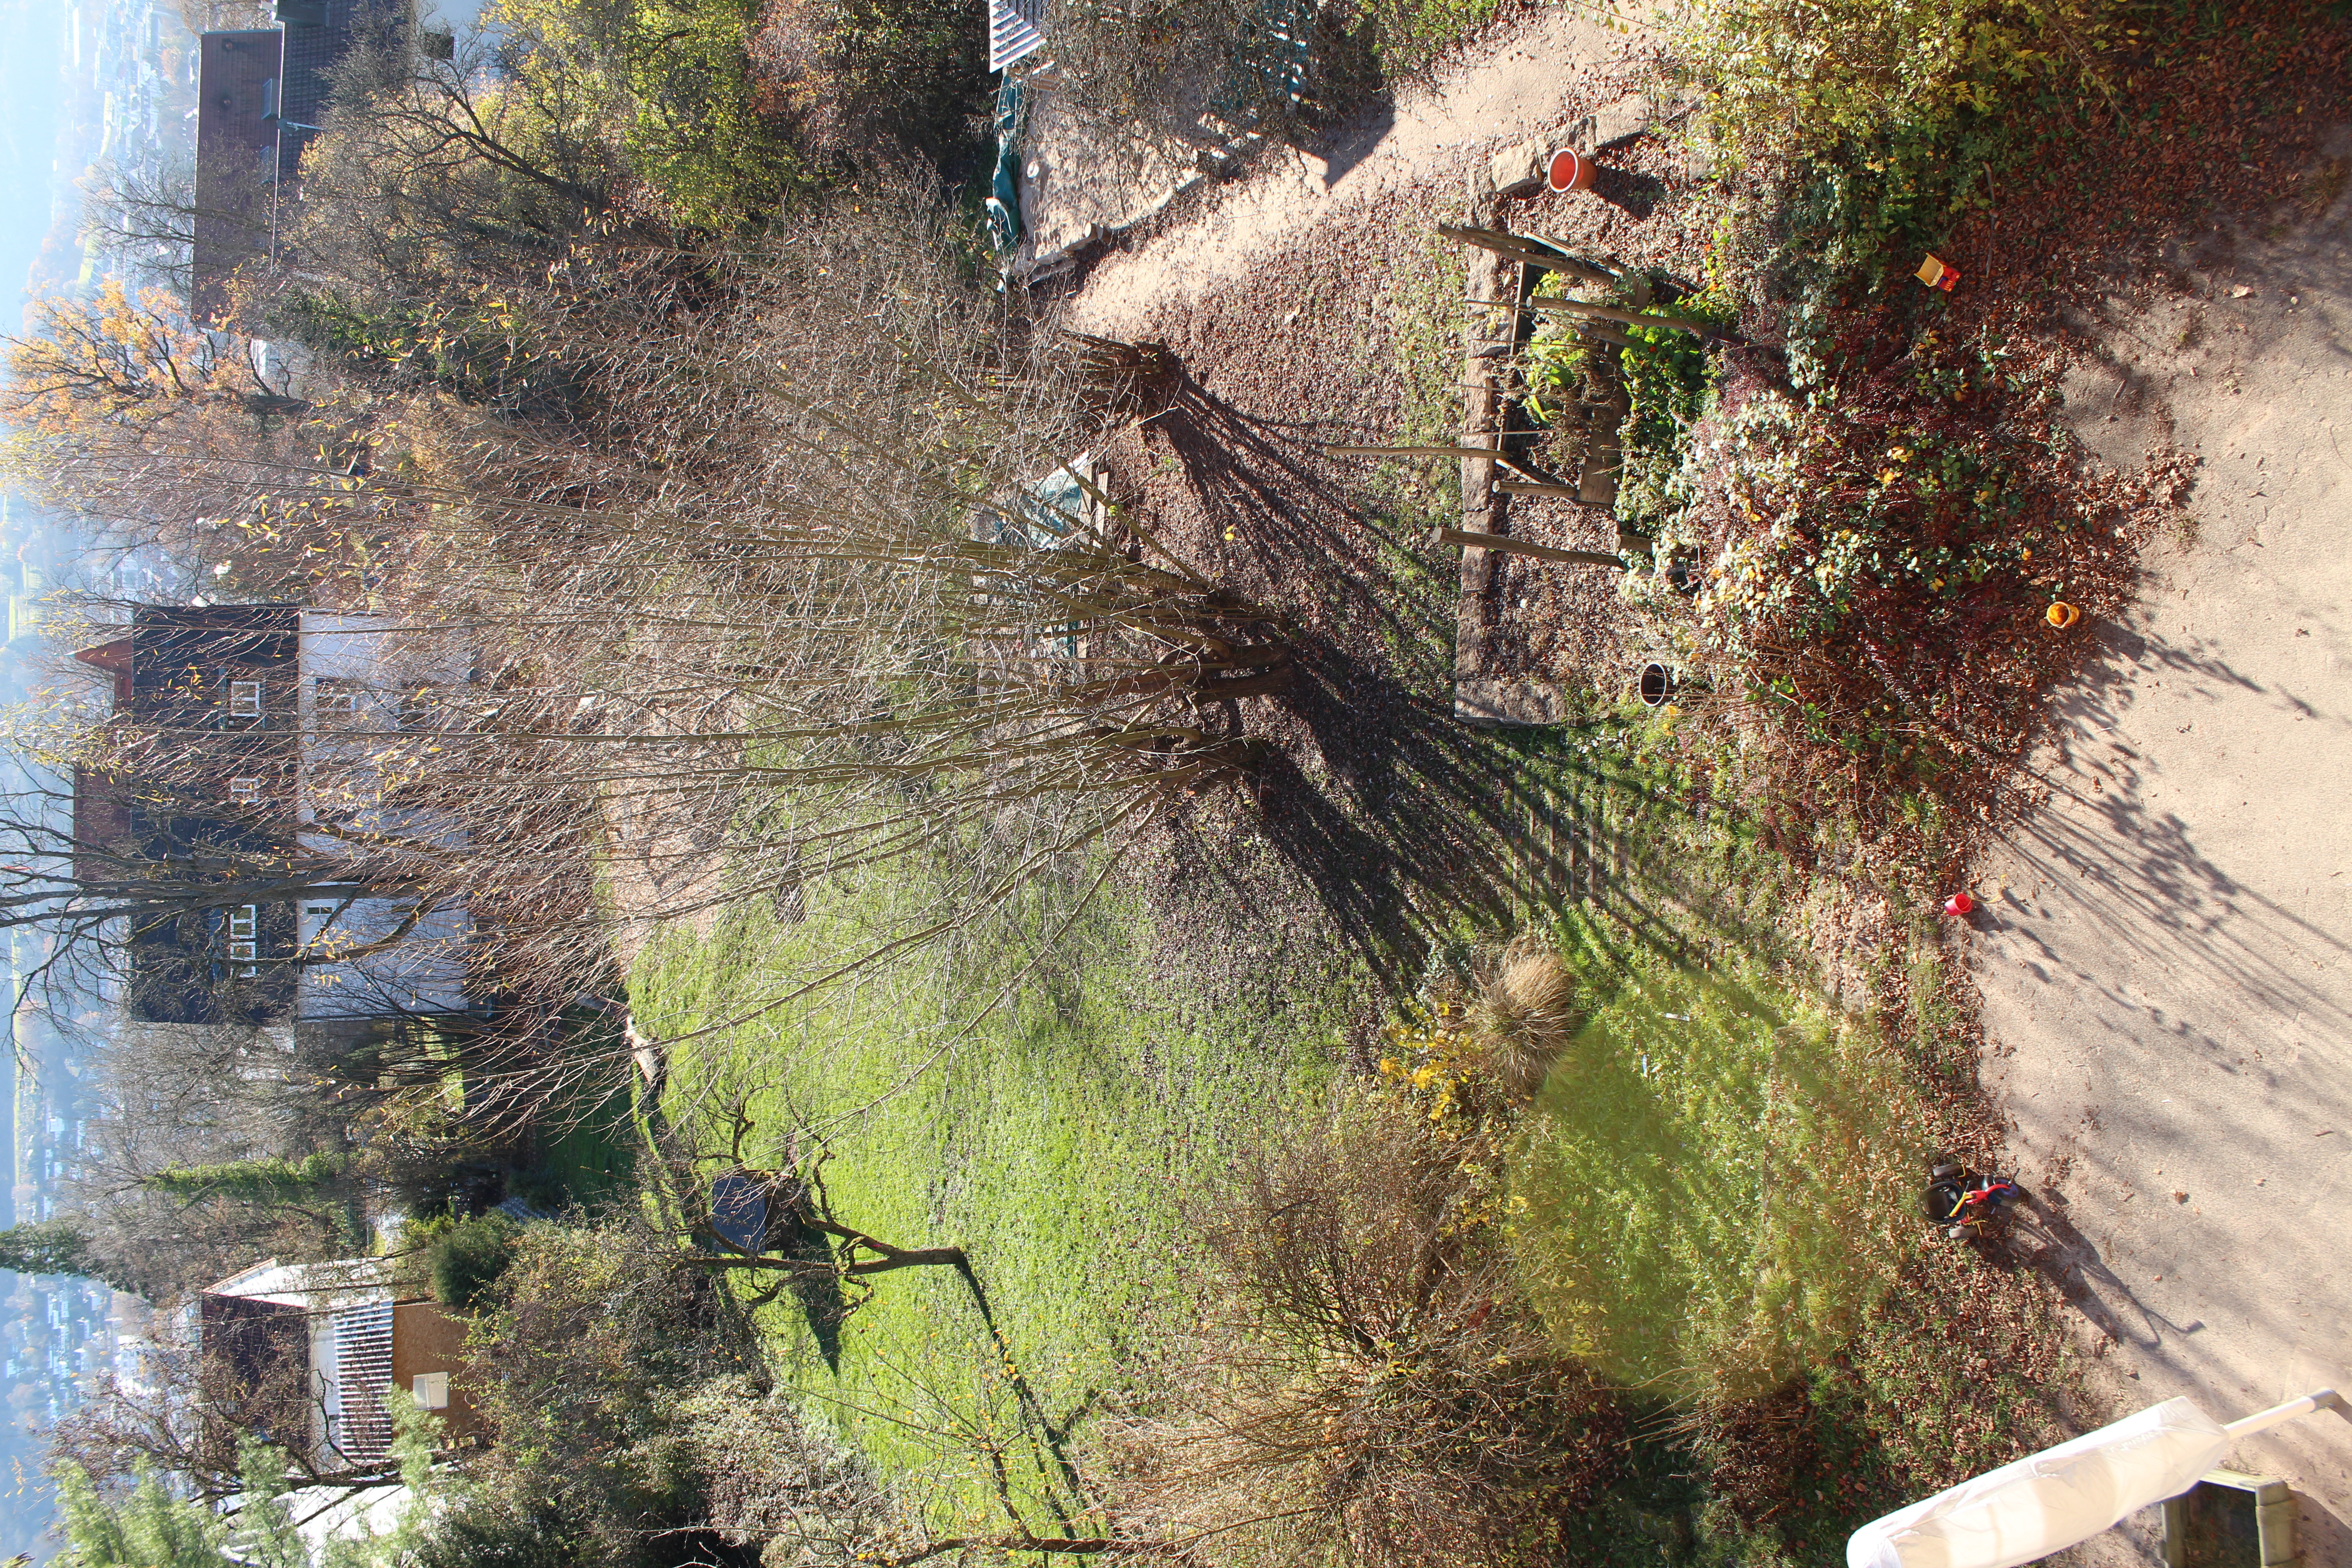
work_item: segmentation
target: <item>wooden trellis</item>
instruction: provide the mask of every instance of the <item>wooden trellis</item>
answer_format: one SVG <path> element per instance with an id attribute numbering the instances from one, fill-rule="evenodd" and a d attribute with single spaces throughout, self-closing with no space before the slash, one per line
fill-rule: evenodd
<path id="1" fill-rule="evenodd" d="M 1506 445 L 1512 436 L 1537 432 L 1511 430 L 1507 398 L 1492 399 L 1488 417 L 1466 428 L 1460 446 L 1329 446 L 1333 455 L 1451 458 L 1488 461 L 1519 477 L 1489 481 L 1494 495 L 1551 497 L 1600 507 L 1613 503 L 1617 470 L 1618 428 L 1627 410 L 1621 380 L 1615 374 L 1613 353 L 1633 342 L 1616 324 L 1663 327 L 1713 340 L 1733 341 L 1736 335 L 1706 322 L 1650 310 L 1650 287 L 1639 272 L 1583 258 L 1545 237 L 1472 226 L 1439 225 L 1439 234 L 1498 257 L 1509 266 L 1507 299 L 1465 298 L 1465 307 L 1507 312 L 1508 327 L 1495 346 L 1517 353 L 1528 319 L 1543 315 L 1570 318 L 1578 333 L 1595 352 L 1611 355 L 1609 376 L 1617 385 L 1616 396 L 1588 400 L 1571 411 L 1580 415 L 1585 437 L 1576 448 L 1578 471 L 1569 483 Z M 1631 305 L 1613 306 L 1532 291 L 1535 278 L 1545 275 L 1626 289 Z M 1622 564 L 1619 558 L 1591 551 L 1548 553 L 1547 558 L 1594 564 Z"/>

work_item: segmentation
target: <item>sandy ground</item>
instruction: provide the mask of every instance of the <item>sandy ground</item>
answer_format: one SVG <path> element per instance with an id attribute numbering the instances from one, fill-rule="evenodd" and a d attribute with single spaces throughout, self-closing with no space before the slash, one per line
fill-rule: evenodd
<path id="1" fill-rule="evenodd" d="M 1207 189 L 1150 239 L 1094 265 L 1073 308 L 1073 326 L 1109 335 L 1139 331 L 1150 310 L 1196 302 L 1205 292 L 1244 278 L 1266 253 L 1345 208 L 1439 178 L 1459 178 L 1490 149 L 1563 128 L 1626 90 L 1617 79 L 1629 47 L 1628 38 L 1561 11 L 1549 11 L 1486 43 L 1472 59 L 1401 94 L 1387 110 L 1358 117 L 1318 153 L 1276 147 L 1241 180 Z"/>
<path id="2" fill-rule="evenodd" d="M 2194 535 L 2150 549 L 2137 605 L 2122 623 L 2099 628 L 2095 667 L 2064 697 L 2049 804 L 1980 868 L 1984 914 L 1970 943 L 1989 1038 L 1988 1076 L 2004 1100 L 2022 1178 L 2044 1190 L 2070 1243 L 2067 1287 L 2088 1339 L 2105 1339 L 2116 1413 L 2186 1394 L 2224 1420 L 2324 1384 L 2352 1392 L 2352 279 L 2345 202 L 2320 222 L 2265 244 L 2213 234 L 2180 250 L 2170 279 L 2143 298 L 2109 300 L 2097 328 L 2110 363 L 2078 373 L 2067 398 L 2079 427 L 2105 457 L 2124 462 L 2168 437 L 2201 457 Z M 2232 1464 L 2287 1479 L 2302 1497 L 2305 1564 L 2352 1566 L 2352 1420 L 2325 1414 L 2242 1447 Z M 2154 1540 L 2145 1519 L 2125 1537 L 2146 1557 Z"/>
<path id="3" fill-rule="evenodd" d="M 724 858 L 685 833 L 668 829 L 656 820 L 656 815 L 629 803 L 602 802 L 606 849 L 606 889 L 614 916 L 608 928 L 616 967 L 625 975 L 657 931 L 681 928 L 698 942 L 710 938 L 722 909 Z"/>

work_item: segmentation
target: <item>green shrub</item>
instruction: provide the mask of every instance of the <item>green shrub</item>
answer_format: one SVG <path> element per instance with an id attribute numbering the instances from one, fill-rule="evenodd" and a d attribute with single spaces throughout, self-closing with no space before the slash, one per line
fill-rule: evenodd
<path id="1" fill-rule="evenodd" d="M 635 115 L 623 140 L 625 152 L 637 175 L 662 195 L 680 221 L 691 226 L 721 229 L 782 205 L 807 179 L 798 151 L 756 113 L 747 50 L 753 7 L 743 0 L 641 0 L 636 32 L 624 45 L 624 73 L 635 102 Z"/>
<path id="2" fill-rule="evenodd" d="M 1738 154 L 1811 160 L 1841 146 L 1871 142 L 1902 124 L 1940 123 L 1959 111 L 1987 112 L 2017 90 L 2075 71 L 2096 73 L 2102 53 L 2123 40 L 2127 0 L 1984 0 L 1955 5 L 1947 0 L 1698 0 L 1661 13 L 1660 25 L 1678 75 L 1704 94 L 1706 128 L 1718 144 Z"/>
<path id="3" fill-rule="evenodd" d="M 571 1568 L 583 1561 L 583 1536 L 573 1521 L 542 1500 L 519 1501 L 499 1494 L 462 1496 L 433 1521 L 415 1558 L 418 1568 Z"/>
<path id="4" fill-rule="evenodd" d="M 686 1266 L 672 1242 L 623 1226 L 518 1226 L 507 1267 L 485 1291 L 467 1341 L 477 1405 L 497 1442 L 467 1479 L 476 1489 L 444 1535 L 467 1534 L 494 1562 L 544 1562 L 523 1550 L 534 1530 L 583 1543 L 573 1561 L 649 1568 L 718 1549 L 702 1527 L 708 1516 L 709 1477 L 693 1438 L 698 1418 L 682 1403 L 711 1379 L 759 1370 L 739 1317 L 728 1310 L 705 1273 Z M 467 1561 L 455 1551 L 432 1562 Z"/>
<path id="5" fill-rule="evenodd" d="M 1532 424 L 1550 426 L 1577 397 L 1593 357 L 1587 341 L 1564 325 L 1549 322 L 1531 338 L 1525 353 L 1528 397 L 1523 407 Z"/>
<path id="6" fill-rule="evenodd" d="M 1814 388 L 1798 399 L 1761 391 L 1696 442 L 1669 492 L 1680 500 L 1711 491 L 1729 500 L 1728 531 L 1696 603 L 1708 638 L 1742 665 L 1751 689 L 1811 740 L 1858 755 L 1899 761 L 1919 780 L 1944 771 L 1966 756 L 1948 732 L 1944 694 L 1963 682 L 1988 696 L 2022 689 L 1981 629 L 1997 617 L 2039 613 L 2038 598 L 2095 554 L 2120 513 L 2105 495 L 2076 500 L 2068 451 L 2051 441 L 2018 438 L 2048 369 L 2015 370 L 2000 340 L 1990 333 L 1954 342 L 1933 331 L 1920 334 L 1905 362 L 1828 391 L 1818 367 L 1806 376 Z"/>
<path id="7" fill-rule="evenodd" d="M 1703 340 L 1677 329 L 1628 325 L 1622 329 L 1631 342 L 1620 357 L 1630 407 L 1620 430 L 1622 467 L 1615 512 L 1620 521 L 1643 532 L 1654 532 L 1676 508 L 1669 498 L 1669 485 L 1681 465 L 1685 437 L 1701 414 L 1718 371 Z M 1673 314 L 1714 324 L 1728 324 L 1736 319 L 1736 309 L 1728 299 L 1712 290 L 1678 299 L 1670 309 Z"/>
<path id="8" fill-rule="evenodd" d="M 727 229 L 781 206 L 809 184 L 809 169 L 782 129 L 757 112 L 748 48 L 757 7 L 748 0 L 495 0 L 491 14 L 511 43 L 508 51 L 521 74 L 572 84 L 572 95 L 608 98 L 621 120 L 619 138 L 627 166 L 677 221 L 691 227 Z M 537 96 L 560 96 L 549 88 Z"/>
<path id="9" fill-rule="evenodd" d="M 338 1152 L 318 1152 L 300 1157 L 266 1157 L 159 1171 L 142 1179 L 142 1184 L 187 1204 L 218 1195 L 257 1205 L 314 1203 L 338 1184 L 352 1163 L 352 1155 Z"/>
<path id="10" fill-rule="evenodd" d="M 514 1258 L 520 1229 L 503 1215 L 492 1212 L 448 1225 L 433 1237 L 426 1247 L 427 1268 L 434 1299 L 461 1311 L 472 1311 L 485 1290 L 500 1279 Z"/>

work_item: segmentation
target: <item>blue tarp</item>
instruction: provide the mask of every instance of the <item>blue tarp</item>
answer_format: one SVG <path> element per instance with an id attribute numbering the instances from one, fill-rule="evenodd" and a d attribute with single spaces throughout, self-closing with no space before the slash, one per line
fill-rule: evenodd
<path id="1" fill-rule="evenodd" d="M 765 1182 L 749 1173 L 740 1171 L 724 1173 L 713 1179 L 709 1198 L 711 1229 L 729 1245 L 747 1253 L 759 1254 L 764 1252 L 768 1215 L 768 1190 Z"/>
<path id="2" fill-rule="evenodd" d="M 998 141 L 998 151 L 992 179 L 992 191 L 983 205 L 993 246 L 1000 253 L 1010 254 L 1023 235 L 1018 184 L 1020 156 L 1018 141 L 1023 106 L 1023 89 L 1020 80 L 1008 76 L 999 90 L 993 121 Z"/>

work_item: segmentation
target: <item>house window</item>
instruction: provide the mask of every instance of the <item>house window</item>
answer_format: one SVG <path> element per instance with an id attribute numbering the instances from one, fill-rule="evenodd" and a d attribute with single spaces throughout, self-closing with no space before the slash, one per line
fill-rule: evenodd
<path id="1" fill-rule="evenodd" d="M 446 1409 L 449 1402 L 449 1374 L 446 1372 L 415 1373 L 413 1378 L 412 1391 L 416 1405 L 425 1410 Z"/>
<path id="2" fill-rule="evenodd" d="M 227 954 L 236 973 L 242 978 L 257 975 L 257 906 L 249 904 L 229 911 L 227 925 L 229 938 Z"/>
<path id="3" fill-rule="evenodd" d="M 232 803 L 243 805 L 254 804 L 259 801 L 261 782 L 257 777 L 235 777 L 229 782 L 229 797 Z"/>
<path id="4" fill-rule="evenodd" d="M 234 680 L 229 683 L 229 710 L 232 717 L 260 717 L 262 712 L 262 682 L 256 680 Z"/>
<path id="5" fill-rule="evenodd" d="M 354 714 L 356 694 L 349 690 L 334 690 L 322 688 L 316 694 L 316 710 L 322 717 L 349 717 Z"/>

